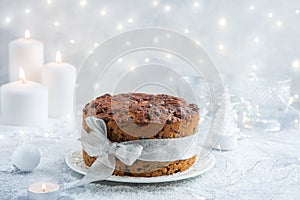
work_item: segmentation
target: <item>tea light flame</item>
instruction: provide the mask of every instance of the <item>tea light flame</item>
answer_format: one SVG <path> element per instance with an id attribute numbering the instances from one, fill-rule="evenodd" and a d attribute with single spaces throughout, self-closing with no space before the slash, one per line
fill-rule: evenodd
<path id="1" fill-rule="evenodd" d="M 25 30 L 25 34 L 23 35 L 25 35 L 25 39 L 29 39 L 31 36 L 30 31 L 29 30 Z"/>
<path id="2" fill-rule="evenodd" d="M 25 84 L 26 80 L 25 72 L 24 72 L 23 68 L 19 68 L 19 77 L 23 84 Z"/>
<path id="3" fill-rule="evenodd" d="M 46 186 L 44 182 L 42 185 L 42 192 L 46 192 Z"/>
<path id="4" fill-rule="evenodd" d="M 61 63 L 62 61 L 61 55 L 60 51 L 57 51 L 56 54 L 56 61 L 57 63 Z"/>

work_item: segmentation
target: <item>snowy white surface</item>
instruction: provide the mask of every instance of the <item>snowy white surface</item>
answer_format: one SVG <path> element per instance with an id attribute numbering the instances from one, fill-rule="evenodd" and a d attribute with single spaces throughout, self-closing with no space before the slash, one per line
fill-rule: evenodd
<path id="1" fill-rule="evenodd" d="M 82 188 L 78 188 L 61 192 L 60 200 L 71 199 L 141 199 L 145 200 L 150 199 L 242 199 L 298 199 L 300 194 L 300 183 L 297 177 L 300 169 L 300 155 L 299 151 L 300 139 L 300 135 L 299 131 L 293 130 L 287 130 L 276 133 L 242 132 L 242 136 L 238 142 L 238 148 L 234 151 L 223 152 L 217 151 L 212 152 L 216 158 L 216 164 L 213 169 L 201 176 L 187 180 L 175 182 L 156 184 L 129 184 L 104 181 L 89 185 Z M 26 189 L 31 183 L 43 181 L 56 182 L 60 184 L 67 182 L 78 180 L 82 176 L 69 169 L 65 162 L 65 156 L 69 151 L 80 148 L 80 144 L 76 139 L 76 132 L 72 127 L 71 123 L 66 121 L 62 122 L 52 120 L 47 126 L 40 128 L 21 128 L 4 126 L 0 126 L 0 197 L 5 200 L 16 199 L 27 199 Z M 14 149 L 23 142 L 27 143 L 31 143 L 39 147 L 42 157 L 40 164 L 32 173 L 19 173 L 11 170 L 11 155 Z"/>

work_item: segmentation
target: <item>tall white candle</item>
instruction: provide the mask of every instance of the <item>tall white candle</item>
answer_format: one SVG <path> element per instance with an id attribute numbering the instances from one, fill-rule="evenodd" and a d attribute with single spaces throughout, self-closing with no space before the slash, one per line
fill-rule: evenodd
<path id="1" fill-rule="evenodd" d="M 61 53 L 58 51 L 56 54 L 56 62 L 49 63 L 44 66 L 42 70 L 42 82 L 49 90 L 49 115 L 52 117 L 62 117 L 72 113 L 73 109 L 73 97 L 75 84 L 76 74 L 76 69 L 73 65 L 61 61 Z"/>
<path id="2" fill-rule="evenodd" d="M 9 47 L 9 79 L 10 81 L 14 81 L 18 80 L 18 71 L 20 66 L 24 67 L 28 79 L 34 81 L 39 82 L 40 80 L 40 75 L 41 67 L 43 66 L 44 62 L 44 50 L 43 43 L 40 42 L 31 38 L 30 33 L 27 29 L 25 32 L 25 37 L 10 42 Z"/>
<path id="3" fill-rule="evenodd" d="M 40 125 L 46 122 L 48 118 L 48 89 L 42 85 L 25 79 L 25 74 L 21 67 L 20 72 L 20 81 L 13 82 L 1 86 L 1 118 L 4 123 L 13 125 L 32 126 Z"/>

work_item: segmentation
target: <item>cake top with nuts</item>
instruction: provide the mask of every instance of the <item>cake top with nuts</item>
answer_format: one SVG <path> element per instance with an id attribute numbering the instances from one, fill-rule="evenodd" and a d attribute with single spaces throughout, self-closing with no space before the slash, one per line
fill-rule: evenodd
<path id="1" fill-rule="evenodd" d="M 106 94 L 98 97 L 94 100 L 87 104 L 83 110 L 83 117 L 91 116 L 95 116 L 104 120 L 106 123 L 111 120 L 115 120 L 119 122 L 119 123 L 131 121 L 133 120 L 135 124 L 142 126 L 151 123 L 166 123 L 177 122 L 182 119 L 186 119 L 192 116 L 199 114 L 199 109 L 196 104 L 191 104 L 187 103 L 184 99 L 177 97 L 169 95 L 164 94 L 160 94 L 131 93 L 119 94 L 112 96 L 110 94 Z"/>

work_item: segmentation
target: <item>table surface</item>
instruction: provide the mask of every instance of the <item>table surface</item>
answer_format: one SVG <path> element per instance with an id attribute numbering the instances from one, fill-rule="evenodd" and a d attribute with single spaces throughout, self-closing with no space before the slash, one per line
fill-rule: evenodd
<path id="1" fill-rule="evenodd" d="M 131 184 L 103 181 L 91 184 L 85 187 L 61 191 L 60 200 L 83 199 L 120 199 L 124 200 L 129 199 L 203 199 L 274 199 L 300 199 L 300 182 L 298 178 L 300 167 L 300 134 L 299 130 L 284 130 L 280 132 L 272 133 L 245 130 L 240 133 L 237 150 L 231 151 L 212 151 L 216 158 L 216 164 L 211 170 L 200 176 L 186 180 L 168 183 L 152 184 Z M 0 126 L 0 195 L 1 199 L 27 199 L 27 188 L 31 183 L 43 181 L 55 182 L 61 184 L 77 180 L 83 177 L 69 169 L 65 162 L 65 155 L 72 150 L 80 149 L 80 143 L 76 140 L 77 136 L 75 129 L 70 120 L 51 120 L 48 124 L 39 128 Z M 42 156 L 40 164 L 33 172 L 27 173 L 23 173 L 13 170 L 11 162 L 11 155 L 15 148 L 22 143 L 30 143 L 35 145 L 40 149 Z"/>

